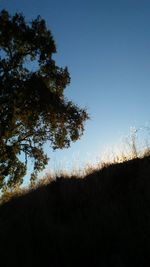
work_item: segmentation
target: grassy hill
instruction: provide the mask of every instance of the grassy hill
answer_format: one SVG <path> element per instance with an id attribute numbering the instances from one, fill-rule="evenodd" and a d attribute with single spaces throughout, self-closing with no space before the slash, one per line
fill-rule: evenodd
<path id="1" fill-rule="evenodd" d="M 15 266 L 25 267 L 36 266 L 62 267 L 89 266 L 93 267 L 118 266 L 149 266 L 150 262 L 150 157 L 145 157 L 141 159 L 135 159 L 125 162 L 111 165 L 103 168 L 88 175 L 84 179 L 79 177 L 65 178 L 62 177 L 46 185 L 40 187 L 24 195 L 14 198 L 0 206 L 0 260 L 2 267 Z"/>

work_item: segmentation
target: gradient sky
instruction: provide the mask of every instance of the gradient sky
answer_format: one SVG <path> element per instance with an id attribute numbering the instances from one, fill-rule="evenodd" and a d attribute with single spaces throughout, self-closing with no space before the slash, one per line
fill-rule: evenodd
<path id="1" fill-rule="evenodd" d="M 70 165 L 73 163 L 92 161 L 99 156 L 105 147 L 114 145 L 119 141 L 121 137 L 128 134 L 131 126 L 138 128 L 149 124 L 150 118 L 150 108 L 149 104 L 150 98 L 150 0 L 37 0 L 0 0 L 0 9 L 6 8 L 12 15 L 15 12 L 23 12 L 27 21 L 35 18 L 39 15 L 46 20 L 48 28 L 52 31 L 57 48 L 57 53 L 54 57 L 59 66 L 68 66 L 71 77 L 71 83 L 65 92 L 66 97 L 83 107 L 87 107 L 91 120 L 86 123 L 84 136 L 69 149 L 52 153 L 51 148 L 46 148 L 51 160 L 47 168 L 58 167 L 65 164 Z"/>

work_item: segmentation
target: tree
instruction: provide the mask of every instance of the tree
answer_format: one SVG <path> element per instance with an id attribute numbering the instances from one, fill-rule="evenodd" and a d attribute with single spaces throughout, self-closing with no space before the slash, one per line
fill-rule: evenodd
<path id="1" fill-rule="evenodd" d="M 70 142 L 78 140 L 83 133 L 84 129 L 84 122 L 88 119 L 88 115 L 85 109 L 82 109 L 64 97 L 64 90 L 70 82 L 70 76 L 67 68 L 62 68 L 57 66 L 52 56 L 56 51 L 56 47 L 51 32 L 47 29 L 45 21 L 39 16 L 30 23 L 26 23 L 24 16 L 18 12 L 12 17 L 6 10 L 2 10 L 0 14 L 0 188 L 6 187 L 12 188 L 16 185 L 20 185 L 27 170 L 28 159 L 32 159 L 34 163 L 33 166 L 33 172 L 31 176 L 31 181 L 34 181 L 38 172 L 42 170 L 48 162 L 48 158 L 44 151 L 43 146 L 47 141 L 53 149 L 61 149 L 70 146 Z"/>

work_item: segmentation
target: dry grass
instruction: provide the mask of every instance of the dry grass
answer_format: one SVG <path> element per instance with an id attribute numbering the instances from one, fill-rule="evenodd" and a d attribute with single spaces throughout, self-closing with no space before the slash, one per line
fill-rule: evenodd
<path id="1" fill-rule="evenodd" d="M 35 184 L 31 186 L 30 183 L 28 186 L 24 187 L 18 187 L 11 189 L 13 190 L 8 189 L 4 190 L 3 194 L 1 194 L 0 200 L 0 204 L 4 203 L 10 200 L 19 196 L 24 195 L 36 189 L 49 184 L 50 183 L 61 177 L 65 179 L 78 178 L 80 179 L 85 177 L 95 172 L 114 164 L 126 162 L 132 160 L 132 159 L 141 158 L 141 159 L 145 157 L 150 156 L 150 147 L 149 143 L 145 141 L 145 146 L 141 145 L 141 144 L 138 139 L 138 130 L 134 128 L 132 128 L 129 135 L 122 140 L 116 147 L 110 148 L 103 152 L 103 155 L 101 156 L 101 160 L 94 164 L 89 163 L 88 162 L 84 168 L 79 168 L 77 163 L 76 161 L 76 166 L 69 172 L 64 169 L 59 168 L 52 172 L 50 171 L 45 174 L 42 178 L 37 178 Z"/>
<path id="2" fill-rule="evenodd" d="M 150 157 L 145 157 L 141 158 L 136 158 L 120 163 L 104 164 L 98 171 L 88 166 L 87 170 L 87 174 L 84 179 L 74 176 L 57 177 L 53 181 L 48 177 L 29 192 L 23 195 L 14 198 L 10 201 L 0 206 L 0 215 L 1 257 L 1 262 L 4 262 L 3 266 L 9 267 L 10 266 L 32 267 L 37 266 L 73 267 L 80 266 L 93 266 L 97 267 L 102 266 L 114 267 L 118 266 L 133 267 L 149 267 L 150 257 L 149 251 L 150 237 L 149 233 L 150 217 Z"/>

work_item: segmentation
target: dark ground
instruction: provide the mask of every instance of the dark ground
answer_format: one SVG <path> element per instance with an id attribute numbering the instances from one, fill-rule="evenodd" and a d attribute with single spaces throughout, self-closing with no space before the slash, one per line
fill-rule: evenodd
<path id="1" fill-rule="evenodd" d="M 150 157 L 143 158 L 113 165 L 91 174 L 84 179 L 70 178 L 62 178 L 25 195 L 12 200 L 0 206 L 0 266 L 5 267 L 11 266 L 28 267 L 32 266 L 67 267 L 77 267 L 81 266 L 100 267 L 110 266 L 113 267 L 134 266 L 139 267 L 150 266 Z"/>

